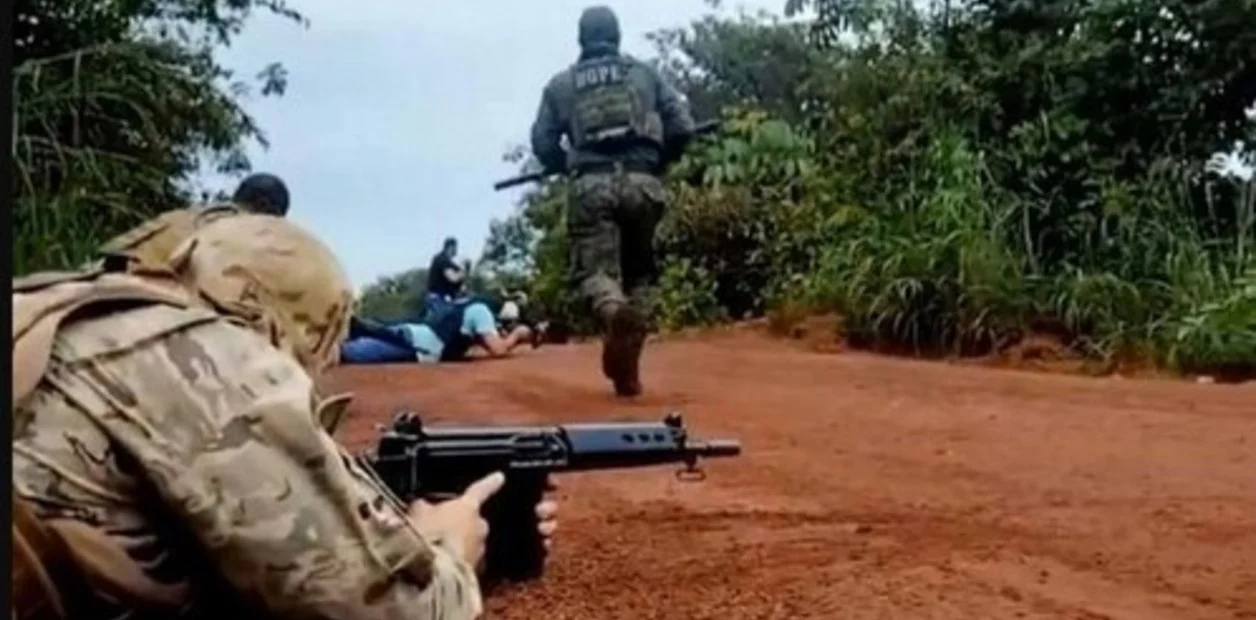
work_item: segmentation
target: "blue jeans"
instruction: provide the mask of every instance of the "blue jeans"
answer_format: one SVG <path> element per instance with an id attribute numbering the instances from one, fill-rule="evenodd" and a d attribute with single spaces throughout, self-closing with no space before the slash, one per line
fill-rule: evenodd
<path id="1" fill-rule="evenodd" d="M 393 343 L 367 336 L 359 336 L 343 343 L 341 347 L 341 364 L 380 364 L 416 362 L 416 352 Z"/>
<path id="2" fill-rule="evenodd" d="M 452 296 L 429 292 L 425 294 L 424 303 L 424 312 L 421 321 L 426 321 L 431 320 L 442 314 L 444 310 L 460 304 L 466 304 L 473 301 L 473 296 L 465 292 L 456 296 Z"/>
<path id="3" fill-rule="evenodd" d="M 398 329 L 388 325 L 351 317 L 349 329 L 349 339 L 341 345 L 341 362 L 345 364 L 362 364 L 411 362 L 416 361 L 416 353 L 412 347 L 408 346 L 405 337 Z"/>
<path id="4" fill-rule="evenodd" d="M 436 293 L 429 292 L 425 294 L 423 316 L 421 320 L 425 321 L 436 316 L 446 308 L 453 304 L 452 299 L 447 296 Z"/>

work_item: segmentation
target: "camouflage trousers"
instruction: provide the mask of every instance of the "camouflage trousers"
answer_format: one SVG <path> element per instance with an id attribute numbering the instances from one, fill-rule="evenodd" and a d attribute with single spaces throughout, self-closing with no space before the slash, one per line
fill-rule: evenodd
<path id="1" fill-rule="evenodd" d="M 647 295 L 649 286 L 655 275 L 654 235 L 666 205 L 666 190 L 660 178 L 644 173 L 620 171 L 582 175 L 574 180 L 568 205 L 567 222 L 570 248 L 569 279 L 596 316 L 605 320 L 608 314 L 624 303 L 632 303 L 648 316 Z"/>

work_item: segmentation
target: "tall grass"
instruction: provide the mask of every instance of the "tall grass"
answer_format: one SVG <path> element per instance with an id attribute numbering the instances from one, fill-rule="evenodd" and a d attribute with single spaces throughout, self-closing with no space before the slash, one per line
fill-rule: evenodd
<path id="1" fill-rule="evenodd" d="M 955 133 L 934 140 L 913 177 L 919 179 L 885 208 L 867 210 L 868 217 L 828 239 L 804 292 L 813 307 L 835 309 L 846 315 L 849 335 L 859 343 L 923 354 L 975 354 L 995 350 L 1035 332 L 1052 333 L 1082 354 L 1102 358 L 1141 354 L 1181 369 L 1231 368 L 1256 363 L 1256 264 L 1251 249 L 1256 233 L 1252 223 L 1253 183 L 1217 177 L 1203 183 L 1202 199 L 1192 201 L 1191 178 L 1160 174 L 1146 179 L 1133 206 L 1093 234 L 1081 260 L 1045 270 L 1021 231 L 1025 204 L 991 184 L 981 158 Z M 1227 192 L 1240 197 L 1218 200 L 1218 194 Z"/>
<path id="2" fill-rule="evenodd" d="M 13 255 L 15 273 L 77 265 L 86 260 L 104 239 L 158 211 L 163 205 L 136 203 L 133 196 L 159 192 L 170 182 L 167 171 L 151 166 L 133 155 L 103 147 L 92 130 L 108 122 L 122 123 L 116 110 L 125 109 L 129 135 L 137 144 L 158 133 L 150 111 L 136 93 L 155 98 L 153 72 L 178 72 L 178 67 L 163 64 L 141 49 L 127 44 L 112 44 L 83 49 L 61 55 L 29 61 L 14 69 L 14 117 L 15 135 L 11 146 L 15 172 L 14 240 Z M 93 70 L 106 65 L 146 67 L 149 73 Z"/>

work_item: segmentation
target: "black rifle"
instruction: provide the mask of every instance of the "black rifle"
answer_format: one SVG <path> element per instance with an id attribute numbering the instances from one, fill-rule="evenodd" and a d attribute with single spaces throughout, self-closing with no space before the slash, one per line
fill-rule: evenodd
<path id="1" fill-rule="evenodd" d="M 542 574 L 546 555 L 534 509 L 550 486 L 549 473 L 631 468 L 682 462 L 678 477 L 689 479 L 704 477 L 696 462 L 702 457 L 728 457 L 740 455 L 741 444 L 734 440 L 691 440 L 679 413 L 671 413 L 661 422 L 576 423 L 547 426 L 502 426 L 424 427 L 418 415 L 402 411 L 382 433 L 374 450 L 363 458 L 391 491 L 406 503 L 419 499 L 440 499 L 459 495 L 472 483 L 497 470 L 506 474 L 506 484 L 484 505 L 482 514 L 490 526 L 485 555 L 485 583 L 534 579 Z"/>
<path id="2" fill-rule="evenodd" d="M 559 174 L 559 171 L 542 171 L 520 175 L 496 182 L 493 190 L 498 191 L 511 187 L 531 182 L 538 182 L 543 180 L 548 177 Z M 695 137 L 710 133 L 718 129 L 722 125 L 722 120 L 709 120 L 695 125 L 693 133 Z"/>

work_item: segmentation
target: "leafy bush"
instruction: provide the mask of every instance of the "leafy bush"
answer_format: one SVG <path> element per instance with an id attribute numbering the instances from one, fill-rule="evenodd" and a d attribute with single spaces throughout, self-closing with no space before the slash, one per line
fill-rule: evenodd
<path id="1" fill-rule="evenodd" d="M 428 274 L 426 267 L 406 271 L 393 275 L 380 277 L 375 282 L 364 287 L 356 300 L 354 312 L 359 317 L 388 322 L 407 320 L 413 321 L 422 316 L 425 308 L 424 297 Z"/>
<path id="2" fill-rule="evenodd" d="M 1166 347 L 1168 360 L 1177 367 L 1200 368 L 1236 372 L 1249 375 L 1256 370 L 1256 320 L 1256 268 L 1254 264 L 1242 276 L 1235 278 L 1226 296 L 1193 305 L 1188 312 L 1171 320 L 1166 327 Z"/>
<path id="3" fill-rule="evenodd" d="M 659 327 L 670 332 L 689 326 L 713 325 L 726 317 L 726 311 L 720 304 L 715 294 L 718 284 L 708 270 L 695 264 L 688 258 L 668 256 L 662 266 L 659 285 L 654 292 L 651 306 L 654 311 L 653 317 Z"/>

